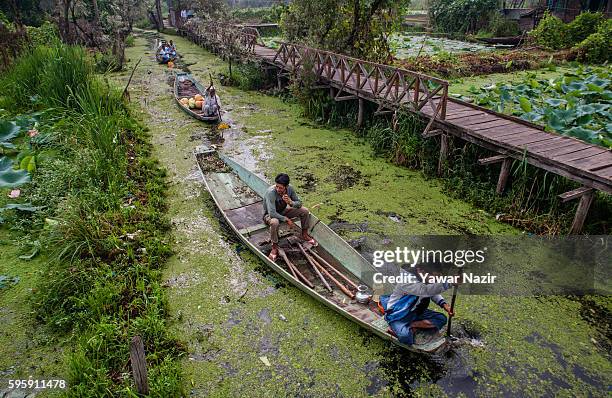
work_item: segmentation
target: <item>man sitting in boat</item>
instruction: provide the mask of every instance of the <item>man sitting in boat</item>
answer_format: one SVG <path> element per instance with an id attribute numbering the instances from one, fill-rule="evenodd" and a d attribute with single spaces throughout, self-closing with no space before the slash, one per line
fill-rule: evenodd
<path id="1" fill-rule="evenodd" d="M 447 312 L 450 317 L 454 315 L 449 304 L 444 299 L 440 293 L 450 288 L 450 283 L 437 283 L 427 284 L 422 282 L 420 274 L 428 273 L 432 275 L 439 274 L 443 268 L 442 264 L 430 263 L 428 264 L 419 264 L 408 272 L 401 270 L 403 274 L 413 274 L 414 283 L 397 284 L 391 295 L 380 296 L 380 302 L 385 314 L 385 318 L 391 329 L 401 343 L 410 345 L 414 343 L 415 331 L 419 329 L 434 329 L 439 332 L 447 321 L 447 317 L 442 313 L 427 309 L 431 300 Z"/>
<path id="2" fill-rule="evenodd" d="M 216 116 L 220 108 L 220 98 L 216 95 L 216 91 L 213 85 L 206 92 L 205 98 L 203 106 L 203 112 L 205 116 Z"/>
<path id="3" fill-rule="evenodd" d="M 317 242 L 308 234 L 309 222 L 309 210 L 303 206 L 293 187 L 289 185 L 290 179 L 287 174 L 281 173 L 275 177 L 275 185 L 269 187 L 264 197 L 263 205 L 264 209 L 264 222 L 270 226 L 270 236 L 272 243 L 272 248 L 269 257 L 274 262 L 279 254 L 278 240 L 279 242 L 278 234 L 279 224 L 284 221 L 291 227 L 296 226 L 292 219 L 299 216 L 302 230 L 302 238 L 315 246 Z"/>
<path id="4" fill-rule="evenodd" d="M 159 54 L 160 55 L 162 60 L 164 63 L 169 61 L 170 57 L 170 50 L 166 43 L 162 44 Z"/>

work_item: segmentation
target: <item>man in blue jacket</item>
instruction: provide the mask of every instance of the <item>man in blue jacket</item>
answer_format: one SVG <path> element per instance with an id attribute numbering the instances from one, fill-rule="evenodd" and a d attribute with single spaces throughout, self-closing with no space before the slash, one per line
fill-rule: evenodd
<path id="1" fill-rule="evenodd" d="M 279 254 L 278 245 L 278 230 L 281 222 L 285 222 L 291 227 L 296 226 L 292 219 L 299 216 L 302 232 L 302 238 L 315 246 L 317 242 L 308 234 L 309 224 L 309 210 L 303 206 L 293 187 L 289 184 L 290 180 L 287 174 L 281 173 L 275 177 L 275 184 L 268 188 L 263 200 L 264 214 L 264 222 L 270 226 L 270 236 L 272 243 L 272 249 L 268 257 L 274 262 Z"/>
<path id="2" fill-rule="evenodd" d="M 429 284 L 423 283 L 420 274 L 428 273 L 432 275 L 439 273 L 442 268 L 442 264 L 421 264 L 407 272 L 413 275 L 413 283 L 398 284 L 390 296 L 381 296 L 381 304 L 385 311 L 385 318 L 391 329 L 401 343 L 410 345 L 414 343 L 415 332 L 419 329 L 434 329 L 439 332 L 448 320 L 444 314 L 428 309 L 431 300 L 447 312 L 449 316 L 455 315 L 440 293 L 449 289 L 451 285 L 447 283 L 435 283 Z M 407 273 L 402 270 L 400 272 Z"/>

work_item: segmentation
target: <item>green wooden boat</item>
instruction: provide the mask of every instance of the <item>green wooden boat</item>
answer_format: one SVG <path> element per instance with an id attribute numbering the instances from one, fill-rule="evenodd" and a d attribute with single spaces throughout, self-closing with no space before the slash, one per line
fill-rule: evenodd
<path id="1" fill-rule="evenodd" d="M 381 337 L 412 351 L 428 353 L 438 352 L 447 346 L 447 340 L 438 333 L 417 333 L 416 339 L 418 343 L 411 346 L 400 344 L 396 337 L 388 332 L 389 328 L 376 303 L 372 300 L 363 305 L 354 298 L 355 286 L 364 285 L 373 288 L 366 280 L 376 269 L 346 242 L 311 213 L 311 235 L 318 241 L 318 246 L 312 247 L 295 236 L 285 223 L 281 224 L 279 245 L 289 261 L 297 268 L 297 274 L 287 264 L 282 255 L 273 263 L 267 256 L 271 248 L 268 226 L 263 223 L 263 209 L 262 198 L 270 184 L 221 153 L 205 147 L 199 147 L 195 154 L 197 162 L 207 188 L 226 221 L 245 245 L 263 261 L 295 286 L 347 318 Z M 306 259 L 305 252 L 329 273 L 321 273 L 331 289 L 327 288 L 315 270 L 315 266 Z M 342 289 L 331 281 L 329 274 L 341 283 L 346 290 Z M 301 279 L 302 275 L 309 283 Z"/>
<path id="2" fill-rule="evenodd" d="M 157 43 L 156 52 L 155 56 L 158 63 L 162 64 L 166 64 L 169 62 L 173 62 L 175 61 L 177 57 L 176 52 L 174 55 L 170 55 L 168 59 L 164 60 L 160 52 L 161 52 L 162 47 L 168 43 L 164 40 L 158 40 Z"/>
<path id="3" fill-rule="evenodd" d="M 177 103 L 180 108 L 189 115 L 199 120 L 207 122 L 215 122 L 220 120 L 220 110 L 218 110 L 216 115 L 210 116 L 205 116 L 202 109 L 192 109 L 180 102 L 180 98 L 189 98 L 194 97 L 197 93 L 205 97 L 206 90 L 193 76 L 188 73 L 182 72 L 175 73 L 174 90 L 174 96 Z"/>

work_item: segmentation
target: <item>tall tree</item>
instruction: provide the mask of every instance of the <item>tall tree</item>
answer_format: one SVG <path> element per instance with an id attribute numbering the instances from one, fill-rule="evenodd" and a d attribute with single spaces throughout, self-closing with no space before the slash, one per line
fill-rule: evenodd
<path id="1" fill-rule="evenodd" d="M 206 18 L 214 19 L 223 16 L 227 12 L 225 0 L 197 0 L 192 4 L 197 11 Z"/>
<path id="2" fill-rule="evenodd" d="M 164 29 L 163 18 L 161 8 L 161 0 L 155 0 L 156 12 L 157 28 L 158 32 Z"/>
<path id="3" fill-rule="evenodd" d="M 63 41 L 67 43 L 72 43 L 73 39 L 70 32 L 70 28 L 69 13 L 72 0 L 61 0 L 62 6 L 62 12 L 60 20 L 60 33 Z"/>
<path id="4" fill-rule="evenodd" d="M 92 4 L 93 8 L 94 18 L 93 22 L 96 27 L 99 27 L 100 25 L 100 15 L 98 5 L 98 1 L 96 0 L 92 0 Z"/>
<path id="5" fill-rule="evenodd" d="M 341 52 L 367 59 L 380 61 L 385 60 L 390 56 L 390 50 L 387 39 L 390 33 L 398 28 L 404 11 L 410 5 L 410 0 L 321 0 L 317 1 L 303 0 L 294 0 L 285 12 L 281 20 L 281 27 L 286 38 L 291 41 L 300 41 L 314 46 L 321 47 L 334 51 Z"/>

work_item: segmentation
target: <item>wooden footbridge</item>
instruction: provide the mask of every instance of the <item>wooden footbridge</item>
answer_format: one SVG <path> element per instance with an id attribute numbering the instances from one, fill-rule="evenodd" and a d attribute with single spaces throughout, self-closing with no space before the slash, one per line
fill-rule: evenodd
<path id="1" fill-rule="evenodd" d="M 262 42 L 256 29 L 211 23 L 207 25 L 184 25 L 178 31 L 194 42 L 215 52 L 227 55 L 237 52 L 260 60 L 265 66 L 276 70 L 279 86 L 284 79 L 295 79 L 299 72 L 310 70 L 316 78 L 316 88 L 328 88 L 336 101 L 355 100 L 359 102 L 358 125 L 363 122 L 364 101 L 369 101 L 377 105 L 376 115 L 395 112 L 402 108 L 414 113 L 429 121 L 422 137 L 427 138 L 440 135 L 441 145 L 438 173 L 442 172 L 447 156 L 449 137 L 454 136 L 493 151 L 498 155 L 478 160 L 481 165 L 502 163 L 496 191 L 501 194 L 504 190 L 513 160 L 523 160 L 534 166 L 570 179 L 581 184 L 581 188 L 559 195 L 563 201 L 581 199 L 570 232 L 580 233 L 596 190 L 612 194 L 612 151 L 569 137 L 543 131 L 542 127 L 515 117 L 506 115 L 449 97 L 447 81 L 396 67 L 364 61 L 347 56 L 296 44 L 282 43 L 278 49 L 266 47 Z"/>

